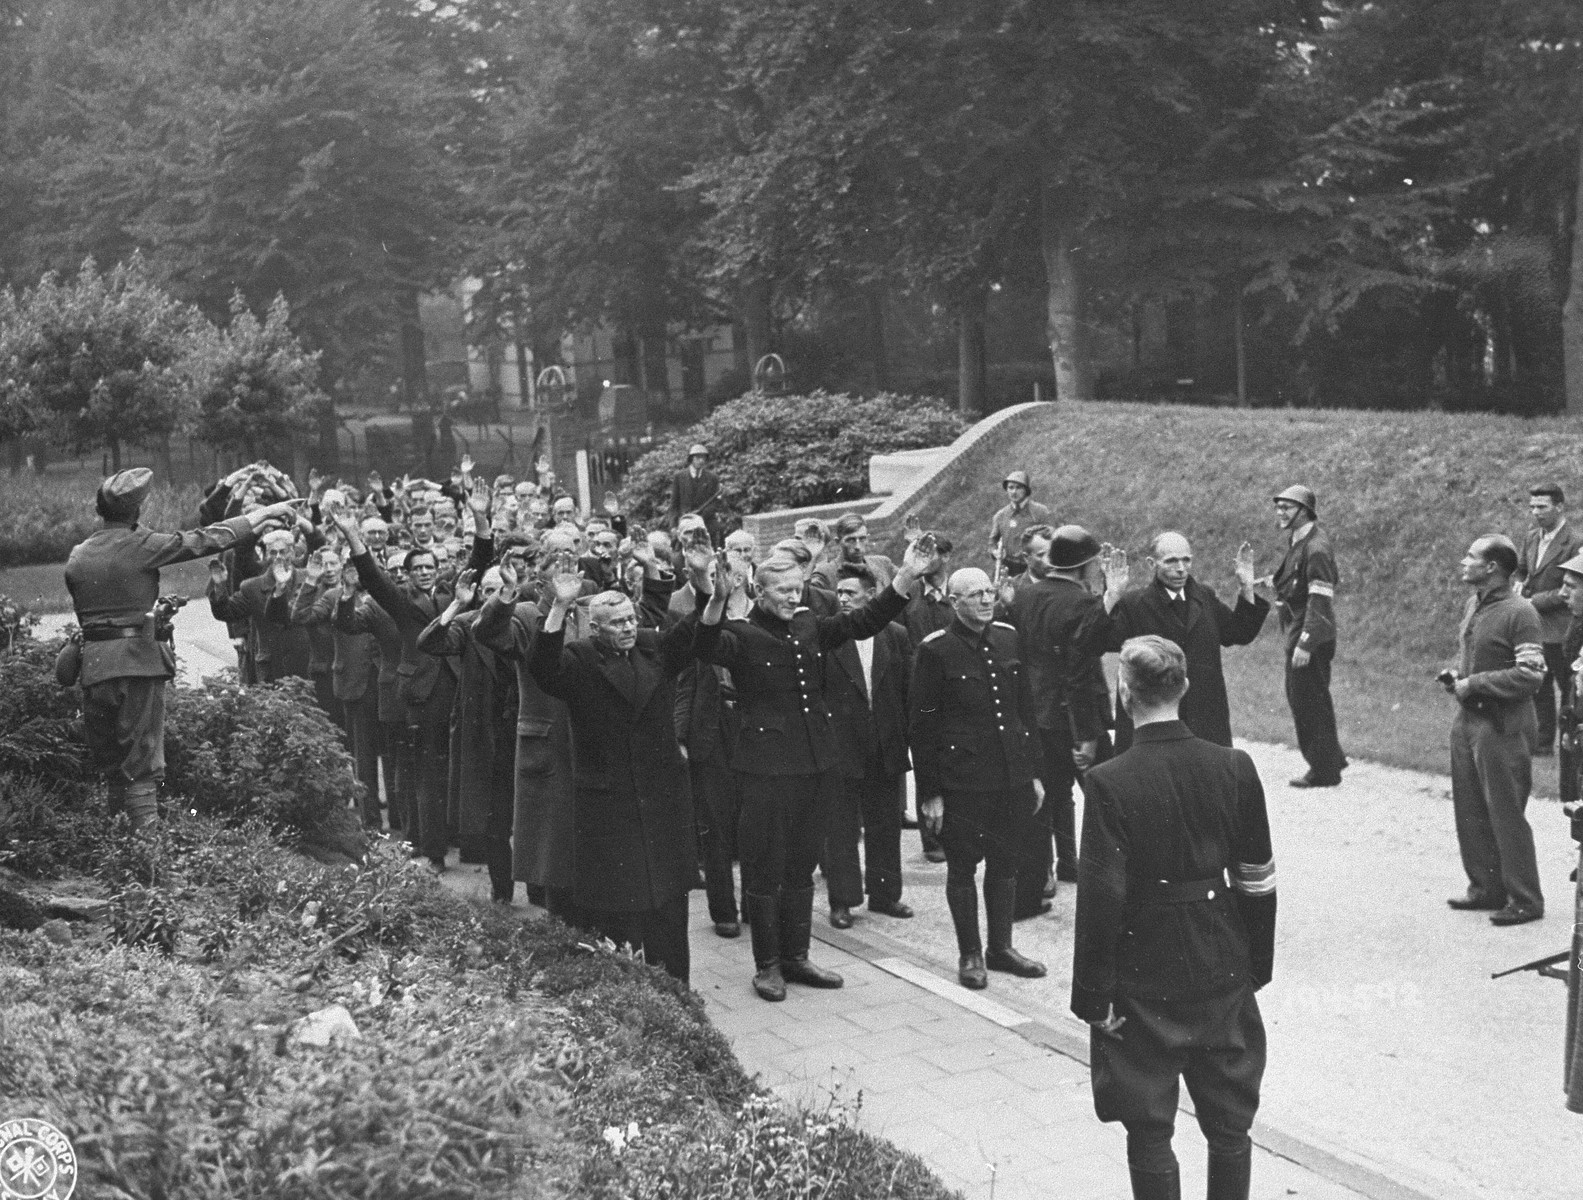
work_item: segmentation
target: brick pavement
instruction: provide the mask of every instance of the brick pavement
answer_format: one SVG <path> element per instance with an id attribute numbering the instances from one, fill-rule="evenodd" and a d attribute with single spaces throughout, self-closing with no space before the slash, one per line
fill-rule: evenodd
<path id="1" fill-rule="evenodd" d="M 1087 1067 L 1073 1052 L 1081 1047 L 1081 1028 L 1055 1030 L 996 998 L 994 976 L 988 993 L 971 993 L 892 946 L 818 930 L 814 960 L 843 974 L 847 985 L 834 992 L 793 986 L 785 1003 L 768 1004 L 752 994 L 749 939 L 725 940 L 713 935 L 701 891 L 692 897 L 693 988 L 703 996 L 715 1025 L 728 1037 L 745 1069 L 785 1100 L 818 1108 L 835 1099 L 858 1106 L 863 1128 L 921 1156 L 942 1179 L 972 1200 L 1126 1200 L 1130 1195 L 1122 1130 L 1101 1124 L 1093 1115 Z M 1253 1197 L 1354 1200 L 1361 1194 L 1267 1149 L 1256 1149 Z M 1203 1194 L 1205 1147 L 1190 1116 L 1182 1115 L 1176 1141 L 1183 1168 L 1184 1195 Z"/>

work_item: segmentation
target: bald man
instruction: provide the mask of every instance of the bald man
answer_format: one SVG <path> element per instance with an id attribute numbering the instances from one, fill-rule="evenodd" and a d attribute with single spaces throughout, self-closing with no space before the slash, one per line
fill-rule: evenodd
<path id="1" fill-rule="evenodd" d="M 1447 901 L 1454 910 L 1490 911 L 1490 923 L 1500 926 L 1518 925 L 1542 918 L 1544 909 L 1532 833 L 1523 813 L 1531 790 L 1531 748 L 1537 727 L 1533 698 L 1544 681 L 1545 667 L 1540 618 L 1530 602 L 1514 594 L 1510 582 L 1519 562 L 1516 546 L 1501 534 L 1475 539 L 1460 564 L 1461 581 L 1472 588 L 1460 628 L 1460 654 L 1457 669 L 1442 677 L 1460 704 L 1451 729 L 1452 796 L 1458 842 L 1469 885 L 1466 894 Z"/>
<path id="2" fill-rule="evenodd" d="M 1045 965 L 1020 955 L 1011 945 L 1021 837 L 1043 802 L 1039 743 L 1035 735 L 1037 712 L 1028 675 L 1020 663 L 1017 630 L 994 619 L 997 592 L 988 574 L 976 568 L 964 568 L 950 575 L 946 592 L 955 613 L 951 625 L 924 638 L 916 653 L 909 692 L 911 741 L 921 822 L 940 834 L 947 860 L 946 894 L 959 948 L 959 983 L 972 990 L 987 987 L 986 968 L 1028 978 L 1045 975 Z M 988 924 L 987 954 L 979 933 L 976 874 L 979 862 L 985 862 L 984 901 Z"/>
<path id="3" fill-rule="evenodd" d="M 1152 574 L 1147 584 L 1134 590 L 1105 593 L 1109 612 L 1104 629 L 1103 650 L 1116 653 L 1131 638 L 1157 634 L 1176 644 L 1184 653 L 1191 685 L 1179 703 L 1179 718 L 1196 737 L 1227 747 L 1233 746 L 1229 707 L 1221 656 L 1222 647 L 1249 645 L 1258 635 L 1270 611 L 1270 603 L 1254 591 L 1254 559 L 1248 542 L 1240 546 L 1233 564 L 1239 590 L 1234 609 L 1223 602 L 1215 592 L 1192 575 L 1193 549 L 1185 535 L 1169 530 L 1155 536 L 1146 565 Z M 1132 744 L 1132 724 L 1122 705 L 1117 704 L 1115 744 L 1118 755 Z"/>

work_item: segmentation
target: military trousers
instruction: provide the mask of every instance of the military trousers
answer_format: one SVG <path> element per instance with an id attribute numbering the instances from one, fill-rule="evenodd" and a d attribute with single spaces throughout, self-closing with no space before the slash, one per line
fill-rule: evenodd
<path id="1" fill-rule="evenodd" d="M 1531 790 L 1530 742 L 1535 720 L 1531 703 L 1510 705 L 1499 720 L 1461 708 L 1453 720 L 1450 738 L 1453 810 L 1459 847 L 1471 894 L 1494 903 L 1502 900 L 1533 911 L 1544 911 L 1533 835 L 1524 813 Z"/>
<path id="2" fill-rule="evenodd" d="M 108 679 L 82 688 L 85 737 L 94 766 L 114 782 L 162 781 L 165 772 L 164 727 L 167 680 L 163 677 L 129 677 Z"/>
<path id="3" fill-rule="evenodd" d="M 947 863 L 947 887 L 974 888 L 979 862 L 985 863 L 985 884 L 1016 877 L 1024 865 L 1027 831 L 1036 818 L 1033 810 L 1036 800 L 1031 782 L 1009 788 L 985 792 L 951 791 L 943 792 L 944 819 L 940 836 Z"/>
<path id="4" fill-rule="evenodd" d="M 1545 677 L 1538 692 L 1533 698 L 1537 721 L 1537 730 L 1534 746 L 1535 750 L 1551 748 L 1555 745 L 1557 730 L 1557 694 L 1563 702 L 1570 692 L 1571 682 L 1571 664 L 1565 653 L 1563 644 L 1546 642 L 1542 646 L 1546 669 Z"/>
<path id="5" fill-rule="evenodd" d="M 1164 1001 L 1118 996 L 1113 1003 L 1125 1022 L 1113 1035 L 1090 1028 L 1091 1085 L 1096 1113 L 1101 1121 L 1122 1123 L 1127 1130 L 1129 1167 L 1152 1174 L 1168 1171 L 1176 1165 L 1171 1147 L 1181 1082 L 1186 1082 L 1198 1122 L 1213 1156 L 1234 1157 L 1247 1154 L 1266 1061 L 1266 1034 L 1253 990 L 1245 986 L 1224 995 L 1189 1001 Z"/>
<path id="6" fill-rule="evenodd" d="M 1291 662 L 1292 647 L 1288 645 L 1285 661 L 1285 692 L 1293 716 L 1299 748 L 1315 781 L 1327 783 L 1338 782 L 1347 762 L 1339 742 L 1335 712 L 1330 690 L 1335 646 L 1333 642 L 1313 648 L 1308 666 L 1296 669 Z"/>
<path id="7" fill-rule="evenodd" d="M 825 835 L 827 811 L 842 783 L 838 769 L 814 774 L 779 776 L 739 773 L 742 790 L 742 806 L 737 830 L 743 893 L 773 898 L 784 889 L 811 888 Z"/>

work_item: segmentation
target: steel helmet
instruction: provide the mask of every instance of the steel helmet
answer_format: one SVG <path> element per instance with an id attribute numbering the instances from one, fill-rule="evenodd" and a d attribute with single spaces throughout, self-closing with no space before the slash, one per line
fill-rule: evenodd
<path id="1" fill-rule="evenodd" d="M 1286 501 L 1298 504 L 1306 508 L 1312 516 L 1317 516 L 1316 498 L 1314 492 L 1308 487 L 1301 485 L 1293 485 L 1272 497 L 1272 501 Z"/>
<path id="2" fill-rule="evenodd" d="M 1101 552 L 1100 543 L 1083 527 L 1075 525 L 1064 525 L 1055 530 L 1049 547 L 1048 558 L 1051 567 L 1058 569 L 1074 569 L 1082 566 L 1097 557 Z"/>
<path id="3" fill-rule="evenodd" d="M 1002 483 L 1003 491 L 1009 484 L 1017 484 L 1023 487 L 1031 495 L 1032 490 L 1030 478 L 1027 472 L 1022 470 L 1012 470 L 1005 478 Z"/>

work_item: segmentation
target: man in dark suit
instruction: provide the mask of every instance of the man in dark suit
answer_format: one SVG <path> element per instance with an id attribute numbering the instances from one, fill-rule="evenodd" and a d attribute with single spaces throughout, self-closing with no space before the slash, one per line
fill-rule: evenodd
<path id="1" fill-rule="evenodd" d="M 631 600 L 619 592 L 603 592 L 589 600 L 590 639 L 566 646 L 564 620 L 583 590 L 580 576 L 558 573 L 552 583 L 554 600 L 533 643 L 528 669 L 541 687 L 566 703 L 571 715 L 575 753 L 575 804 L 574 899 L 581 921 L 618 944 L 629 943 L 685 985 L 689 980 L 688 893 L 696 875 L 694 826 L 687 768 L 674 735 L 675 679 L 691 660 L 697 619 L 689 615 L 664 634 L 640 628 Z M 712 596 L 707 554 L 690 577 L 696 595 Z"/>
<path id="2" fill-rule="evenodd" d="M 720 483 L 718 476 L 706 466 L 708 454 L 707 448 L 701 444 L 694 444 L 689 450 L 686 468 L 673 475 L 668 513 L 671 528 L 678 528 L 683 514 L 695 514 L 702 518 L 713 536 L 718 540 L 719 525 Z"/>
<path id="3" fill-rule="evenodd" d="M 1150 635 L 1127 641 L 1121 650 L 1120 693 L 1136 728 L 1131 749 L 1088 773 L 1075 928 L 1071 1010 L 1091 1025 L 1091 1076 L 1096 1113 L 1102 1121 L 1121 1121 L 1127 1130 L 1127 1154 L 1134 1200 L 1176 1200 L 1181 1196 L 1177 1161 L 1171 1148 L 1180 1079 L 1185 1077 L 1209 1149 L 1208 1194 L 1213 1200 L 1246 1200 L 1250 1187 L 1251 1129 L 1265 1062 L 1265 1033 L 1254 993 L 1272 976 L 1276 908 L 1274 863 L 1263 789 L 1249 755 L 1197 739 L 1178 716 L 1178 704 L 1189 683 L 1182 649 L 1164 638 Z"/>
<path id="4" fill-rule="evenodd" d="M 390 831 L 407 831 L 409 842 L 416 840 L 416 827 L 403 819 L 415 805 L 415 781 L 411 778 L 408 759 L 404 747 L 407 740 L 406 707 L 400 696 L 402 636 L 393 619 L 362 590 L 356 567 L 348 562 L 343 569 L 343 583 L 330 614 L 338 638 L 369 638 L 375 665 L 375 710 L 380 771 L 383 779 L 385 814 Z M 389 551 L 385 564 L 387 575 L 398 585 L 404 583 L 405 551 Z"/>
<path id="5" fill-rule="evenodd" d="M 1029 832 L 1017 880 L 1017 918 L 1022 919 L 1048 911 L 1055 881 L 1076 882 L 1077 846 L 1073 789 L 1090 766 L 1109 757 L 1109 697 L 1101 663 L 1100 636 L 1104 613 L 1100 596 L 1100 544 L 1083 527 L 1036 525 L 1024 529 L 1020 546 L 1027 570 L 1005 611 L 1008 621 L 1017 631 L 1020 656 L 1034 696 L 1045 802 Z"/>
<path id="6" fill-rule="evenodd" d="M 380 731 L 378 707 L 378 660 L 374 634 L 367 632 L 353 632 L 334 620 L 344 595 L 351 606 L 360 590 L 355 568 L 349 564 L 337 571 L 338 578 L 327 574 L 323 558 L 309 561 L 303 585 L 292 600 L 290 616 L 291 623 L 322 631 L 331 641 L 329 676 L 335 699 L 340 706 L 359 781 L 365 786 L 363 813 L 365 826 L 378 831 L 382 826 L 379 781 Z M 321 586 L 328 580 L 332 586 Z"/>
<path id="7" fill-rule="evenodd" d="M 732 766 L 743 776 L 743 805 L 738 842 L 756 969 L 754 989 L 764 1000 L 784 1000 L 787 981 L 825 988 L 841 987 L 841 977 L 809 962 L 814 871 L 824 839 L 827 809 L 841 785 L 839 746 L 824 695 L 824 655 L 854 638 L 871 638 L 903 612 L 913 582 L 930 567 L 933 554 L 912 546 L 892 585 L 861 611 L 819 618 L 800 605 L 805 579 L 796 561 L 775 555 L 757 569 L 757 595 L 745 619 L 721 624 L 722 603 L 712 604 L 700 618 L 696 651 L 700 660 L 728 668 L 737 689 L 742 726 Z M 746 589 L 745 573 L 732 570 L 729 587 L 717 587 L 719 601 Z"/>
<path id="8" fill-rule="evenodd" d="M 208 594 L 211 611 L 215 619 L 232 623 L 247 622 L 256 682 L 274 682 L 291 676 L 309 677 L 310 643 L 305 629 L 289 624 L 289 600 L 302 584 L 302 572 L 292 565 L 296 537 L 292 531 L 276 530 L 261 539 L 266 558 L 263 572 L 246 579 L 232 592 L 227 570 L 219 560 L 211 562 Z M 271 609 L 271 601 L 278 597 L 283 604 Z"/>
<path id="9" fill-rule="evenodd" d="M 1545 483 L 1529 489 L 1529 508 L 1534 524 L 1523 540 L 1515 582 L 1519 583 L 1521 597 L 1529 600 L 1539 615 L 1546 670 L 1545 680 L 1534 700 L 1539 732 L 1532 753 L 1546 756 L 1553 752 L 1556 734 L 1556 696 L 1567 697 L 1570 686 L 1570 665 L 1562 647 L 1570 617 L 1561 593 L 1562 565 L 1583 550 L 1583 538 L 1566 522 L 1563 489 L 1556 483 Z"/>
<path id="10" fill-rule="evenodd" d="M 730 765 L 739 727 L 735 689 L 725 669 L 694 661 L 678 678 L 674 725 L 677 741 L 686 754 L 692 789 L 708 909 L 716 934 L 723 938 L 738 938 L 741 932 L 733 866 L 741 800 L 740 785 Z"/>
<path id="11" fill-rule="evenodd" d="M 1193 551 L 1186 537 L 1172 530 L 1156 535 L 1147 564 L 1154 575 L 1145 587 L 1126 591 L 1127 572 L 1107 569 L 1105 602 L 1110 611 L 1103 638 L 1103 650 L 1116 653 L 1129 638 L 1152 634 L 1167 638 L 1183 649 L 1192 686 L 1180 703 L 1180 718 L 1197 737 L 1229 748 L 1232 744 L 1229 704 L 1222 666 L 1221 647 L 1249 645 L 1258 635 L 1270 610 L 1269 602 L 1255 593 L 1252 548 L 1244 542 L 1236 554 L 1235 571 L 1240 589 L 1234 610 L 1191 575 Z M 1132 727 L 1130 720 L 1118 704 L 1115 742 L 1117 754 L 1131 746 Z"/>
<path id="12" fill-rule="evenodd" d="M 905 775 L 909 766 L 907 689 L 912 659 L 905 629 L 894 621 L 869 640 L 846 642 L 824 656 L 825 697 L 836 731 L 843 785 L 830 806 L 822 865 L 828 889 L 831 925 L 844 929 L 853 925 L 852 909 L 861 903 L 866 892 L 870 911 L 898 918 L 912 917 L 913 910 L 901 901 L 900 823 Z M 857 612 L 872 601 L 880 585 L 865 565 L 842 564 L 836 592 L 843 612 Z M 858 848 L 860 836 L 864 847 L 861 865 Z"/>

